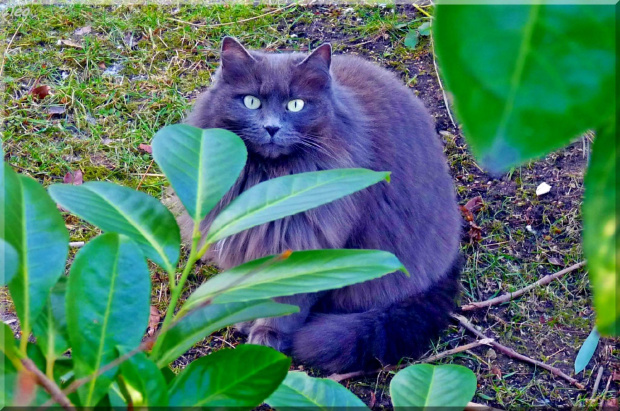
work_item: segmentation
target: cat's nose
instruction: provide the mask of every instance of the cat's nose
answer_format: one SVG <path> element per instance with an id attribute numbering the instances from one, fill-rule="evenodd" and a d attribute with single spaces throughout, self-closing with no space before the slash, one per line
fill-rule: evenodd
<path id="1" fill-rule="evenodd" d="M 264 127 L 267 131 L 272 138 L 280 128 L 281 127 L 273 126 L 264 126 Z"/>

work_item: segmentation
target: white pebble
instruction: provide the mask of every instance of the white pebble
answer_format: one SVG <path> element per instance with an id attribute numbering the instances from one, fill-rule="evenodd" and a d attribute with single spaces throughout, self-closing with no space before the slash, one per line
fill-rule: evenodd
<path id="1" fill-rule="evenodd" d="M 545 182 L 543 182 L 537 187 L 536 191 L 536 195 L 539 196 L 549 193 L 550 189 L 551 191 L 551 186 L 549 185 Z"/>

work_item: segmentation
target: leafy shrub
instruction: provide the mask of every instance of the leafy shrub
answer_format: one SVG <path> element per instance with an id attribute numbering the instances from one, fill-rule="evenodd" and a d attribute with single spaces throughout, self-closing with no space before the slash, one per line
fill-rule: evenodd
<path id="1" fill-rule="evenodd" d="M 3 324 L 2 365 L 1 375 L 8 390 L 2 394 L 2 405 L 35 405 L 52 404 L 90 406 L 235 406 L 250 409 L 266 400 L 275 407 L 308 403 L 322 406 L 363 405 L 360 400 L 342 386 L 330 380 L 316 379 L 299 372 L 289 372 L 290 358 L 268 347 L 244 344 L 233 350 L 224 349 L 196 360 L 175 376 L 167 366 L 204 337 L 225 326 L 258 318 L 286 315 L 299 311 L 297 306 L 276 303 L 270 298 L 341 287 L 405 269 L 393 254 L 375 250 L 317 250 L 288 252 L 243 264 L 204 282 L 177 311 L 179 298 L 191 269 L 212 244 L 240 231 L 324 204 L 389 178 L 389 173 L 358 169 L 329 170 L 282 177 L 264 182 L 243 193 L 218 215 L 204 238 L 198 229 L 200 222 L 232 186 L 244 166 L 247 154 L 244 143 L 235 134 L 219 129 L 201 130 L 183 124 L 163 128 L 153 139 L 153 155 L 196 224 L 190 251 L 177 282 L 177 268 L 180 258 L 180 233 L 174 217 L 161 203 L 146 194 L 106 182 L 88 182 L 81 185 L 51 185 L 47 193 L 34 179 L 17 174 L 3 163 L 0 220 L 3 284 L 8 284 L 23 334 L 18 344 L 8 326 Z M 151 284 L 147 258 L 167 273 L 172 297 L 160 330 L 152 337 L 143 339 L 149 318 Z M 78 251 L 71 265 L 68 278 L 63 275 L 68 254 L 69 235 L 54 201 L 104 231 Z M 402 388 L 403 377 L 393 398 L 407 397 Z M 28 381 L 41 384 L 46 390 L 38 389 Z M 27 342 L 32 331 L 37 343 Z M 463 405 L 474 394 L 466 392 Z M 63 355 L 70 347 L 70 358 Z"/>
<path id="2" fill-rule="evenodd" d="M 620 250 L 616 212 L 618 150 L 616 146 L 617 105 L 616 100 L 616 48 L 615 44 L 616 10 L 615 5 L 555 5 L 534 3 L 530 5 L 440 5 L 436 7 L 433 28 L 434 41 L 446 86 L 453 95 L 456 114 L 462 123 L 464 136 L 483 165 L 493 172 L 501 172 L 566 145 L 582 133 L 593 129 L 596 134 L 585 182 L 583 243 L 597 315 L 597 328 L 604 335 L 620 335 L 620 300 L 617 296 L 616 260 Z"/>

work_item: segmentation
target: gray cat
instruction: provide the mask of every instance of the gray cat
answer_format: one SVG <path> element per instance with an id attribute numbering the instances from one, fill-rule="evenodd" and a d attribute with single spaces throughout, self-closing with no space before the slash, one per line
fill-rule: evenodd
<path id="1" fill-rule="evenodd" d="M 458 290 L 460 221 L 452 182 L 432 120 L 420 101 L 392 73 L 358 57 L 332 54 L 330 44 L 324 44 L 308 55 L 298 53 L 274 54 L 247 50 L 233 38 L 226 37 L 223 41 L 220 66 L 209 89 L 199 97 L 186 123 L 203 128 L 222 128 L 237 133 L 245 142 L 249 152 L 247 165 L 235 185 L 203 222 L 201 230 L 206 232 L 215 216 L 240 193 L 262 181 L 289 174 L 338 168 L 361 167 L 379 171 L 392 171 L 391 183 L 381 183 L 327 205 L 242 232 L 216 244 L 206 257 L 223 269 L 289 249 L 354 248 L 377 249 L 393 252 L 412 274 L 393 273 L 379 279 L 327 292 L 296 295 L 276 300 L 300 306 L 300 312 L 290 316 L 257 320 L 240 328 L 249 334 L 249 343 L 266 345 L 290 354 L 299 361 L 329 372 L 345 372 L 376 367 L 381 363 L 396 363 L 402 356 L 419 357 L 427 348 L 429 343 L 447 324 Z M 191 219 L 185 215 L 179 219 L 186 240 L 191 234 Z"/>

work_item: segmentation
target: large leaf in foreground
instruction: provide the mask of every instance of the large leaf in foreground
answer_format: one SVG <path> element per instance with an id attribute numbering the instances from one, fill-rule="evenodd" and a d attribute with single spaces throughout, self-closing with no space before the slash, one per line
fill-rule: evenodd
<path id="1" fill-rule="evenodd" d="M 334 289 L 369 280 L 400 270 L 405 272 L 405 268 L 393 254 L 384 251 L 349 249 L 344 250 L 329 249 L 323 250 L 296 251 L 285 259 L 269 257 L 249 262 L 222 273 L 210 279 L 199 287 L 188 299 L 182 310 L 186 310 L 211 297 L 215 303 L 240 302 Z"/>
<path id="2" fill-rule="evenodd" d="M 446 85 L 454 97 L 454 106 L 463 127 L 464 134 L 478 158 L 491 170 L 501 171 L 564 146 L 586 130 L 596 128 L 614 115 L 616 50 L 615 43 L 616 14 L 614 5 L 548 5 L 535 3 L 526 5 L 440 5 L 436 8 L 433 29 L 435 48 Z"/>
<path id="3" fill-rule="evenodd" d="M 65 298 L 67 283 L 67 277 L 62 276 L 57 284 L 53 288 L 46 305 L 42 313 L 37 319 L 33 326 L 33 331 L 37 339 L 36 343 L 41 349 L 48 361 L 53 361 L 58 358 L 69 348 L 66 318 L 66 303 Z"/>
<path id="4" fill-rule="evenodd" d="M 67 291 L 67 323 L 76 378 L 81 378 L 91 374 L 117 357 L 116 347 L 120 345 L 133 348 L 138 346 L 146 329 L 149 317 L 150 293 L 150 277 L 147 265 L 140 248 L 131 240 L 115 233 L 106 233 L 89 242 L 77 254 L 71 269 Z M 93 379 L 78 389 L 82 405 L 87 406 L 95 405 L 105 394 L 117 370 L 115 368 Z"/>
<path id="5" fill-rule="evenodd" d="M 321 378 L 314 378 L 309 376 L 302 372 L 297 372 L 293 371 L 288 373 L 286 378 L 278 388 L 265 402 L 270 406 L 277 409 L 287 409 L 293 406 L 309 409 L 330 410 L 354 407 L 362 409 L 368 409 L 364 403 L 350 391 L 340 384 L 332 380 Z"/>
<path id="6" fill-rule="evenodd" d="M 179 357 L 199 341 L 212 333 L 229 325 L 254 319 L 280 316 L 299 312 L 299 307 L 293 305 L 281 304 L 268 300 L 259 300 L 239 303 L 219 304 L 212 304 L 199 308 L 183 317 L 174 327 L 162 333 L 158 338 L 151 354 L 151 358 L 157 362 L 158 367 L 162 368 Z"/>
<path id="7" fill-rule="evenodd" d="M 19 256 L 16 250 L 7 242 L 4 239 L 0 238 L 0 267 L 2 270 L 0 274 L 0 285 L 4 286 L 12 279 L 17 272 L 19 264 Z"/>
<path id="8" fill-rule="evenodd" d="M 618 289 L 617 259 L 620 253 L 619 229 L 617 211 L 617 177 L 620 154 L 617 148 L 617 140 L 615 119 L 607 127 L 597 132 L 592 149 L 592 154 L 588 170 L 585 179 L 585 196 L 583 204 L 584 247 L 597 317 L 597 330 L 604 335 L 620 336 L 620 301 Z"/>
<path id="9" fill-rule="evenodd" d="M 363 189 L 378 182 L 389 178 L 389 172 L 377 172 L 365 169 L 355 169 L 351 168 L 312 172 L 297 174 L 276 178 L 259 184 L 245 191 L 229 204 L 218 216 L 212 224 L 207 235 L 206 241 L 212 243 L 252 227 L 311 209 L 330 202 Z"/>
<path id="10" fill-rule="evenodd" d="M 169 391 L 169 405 L 175 407 L 237 407 L 248 410 L 261 404 L 278 386 L 286 376 L 291 361 L 284 354 L 267 347 L 255 345 L 242 345 L 233 350 L 223 349 L 194 361 L 177 377 L 172 381 Z"/>
<path id="11" fill-rule="evenodd" d="M 49 187 L 49 191 L 53 199 L 66 209 L 107 232 L 113 232 L 126 235 L 136 242 L 141 248 L 145 255 L 168 271 L 173 271 L 179 257 L 180 249 L 180 232 L 173 215 L 156 199 L 146 194 L 108 182 L 88 182 L 78 186 L 65 184 L 57 184 Z"/>
<path id="12" fill-rule="evenodd" d="M 148 356 L 141 352 L 134 355 L 121 364 L 121 371 L 125 387 L 132 400 L 133 407 L 164 407 L 168 405 L 168 395 L 167 384 L 161 371 L 151 359 L 146 357 Z M 119 349 L 119 354 L 124 355 L 132 350 L 126 349 Z"/>
<path id="13" fill-rule="evenodd" d="M 408 367 L 398 372 L 390 383 L 390 393 L 394 407 L 418 407 L 422 408 L 435 407 L 453 407 L 464 408 L 474 396 L 477 384 L 476 378 L 473 372 L 465 367 L 453 364 L 436 366 L 428 364 L 416 364 Z"/>
<path id="14" fill-rule="evenodd" d="M 32 178 L 17 174 L 4 163 L 3 181 L 0 182 L 0 203 L 3 209 L 3 214 L 0 218 L 0 235 L 17 253 L 19 257 L 18 271 L 8 284 L 22 330 L 28 334 L 32 328 L 32 324 L 42 311 L 50 291 L 64 271 L 68 248 L 69 236 L 62 218 L 55 205 L 43 188 Z"/>
<path id="15" fill-rule="evenodd" d="M 163 128 L 155 135 L 152 144 L 154 159 L 166 175 L 179 198 L 194 221 L 201 221 L 232 186 L 238 177 L 246 162 L 247 152 L 244 142 L 236 135 L 229 131 L 221 129 L 202 129 L 183 124 L 178 124 Z"/>

